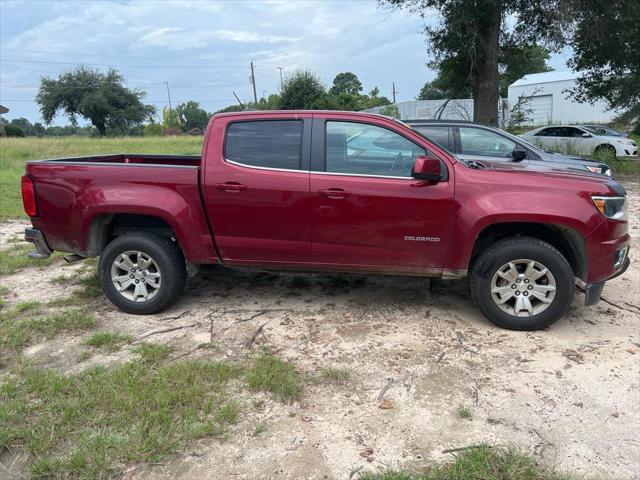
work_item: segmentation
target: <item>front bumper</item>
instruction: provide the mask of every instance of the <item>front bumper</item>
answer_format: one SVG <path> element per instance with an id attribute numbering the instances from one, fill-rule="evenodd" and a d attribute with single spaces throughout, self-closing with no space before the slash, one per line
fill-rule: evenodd
<path id="1" fill-rule="evenodd" d="M 595 304 L 599 302 L 601 295 L 603 289 L 606 281 L 613 279 L 623 274 L 627 270 L 630 265 L 630 259 L 627 252 L 626 257 L 623 262 L 622 266 L 613 274 L 607 280 L 595 283 L 586 284 L 585 289 L 585 305 L 590 306 Z"/>
<path id="2" fill-rule="evenodd" d="M 52 252 L 48 246 L 44 238 L 42 231 L 32 228 L 26 228 L 25 231 L 25 239 L 26 241 L 34 244 L 37 250 L 28 254 L 30 258 L 37 259 L 44 259 L 49 257 Z"/>

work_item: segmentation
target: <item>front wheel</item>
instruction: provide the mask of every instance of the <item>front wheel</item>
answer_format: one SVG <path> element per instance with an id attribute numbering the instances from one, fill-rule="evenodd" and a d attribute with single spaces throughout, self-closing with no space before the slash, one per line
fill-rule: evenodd
<path id="1" fill-rule="evenodd" d="M 486 317 L 500 327 L 517 330 L 534 330 L 543 328 L 553 323 L 565 313 L 573 300 L 575 289 L 575 284 L 573 272 L 565 257 L 552 245 L 537 239 L 526 237 L 519 237 L 500 240 L 480 255 L 472 268 L 470 287 L 474 302 Z"/>
<path id="2" fill-rule="evenodd" d="M 179 248 L 168 238 L 145 232 L 136 232 L 118 237 L 106 246 L 100 258 L 99 273 L 104 293 L 115 306 L 128 313 L 139 314 L 151 314 L 159 312 L 175 302 L 182 292 L 186 281 L 186 271 L 184 258 Z"/>
<path id="3" fill-rule="evenodd" d="M 611 161 L 617 159 L 616 154 L 616 150 L 614 146 L 608 144 L 604 144 L 597 147 L 594 151 L 594 156 L 602 161 Z"/>

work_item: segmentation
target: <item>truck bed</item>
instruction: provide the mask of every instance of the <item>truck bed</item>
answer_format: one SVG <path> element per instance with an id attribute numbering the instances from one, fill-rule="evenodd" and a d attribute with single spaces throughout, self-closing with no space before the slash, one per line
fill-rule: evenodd
<path id="1" fill-rule="evenodd" d="M 201 162 L 201 155 L 173 155 L 151 154 L 124 154 L 101 155 L 95 156 L 73 157 L 52 159 L 39 161 L 38 163 L 57 164 L 86 164 L 97 165 L 104 164 L 108 165 L 115 164 L 129 164 L 182 166 L 193 167 L 199 167 Z"/>

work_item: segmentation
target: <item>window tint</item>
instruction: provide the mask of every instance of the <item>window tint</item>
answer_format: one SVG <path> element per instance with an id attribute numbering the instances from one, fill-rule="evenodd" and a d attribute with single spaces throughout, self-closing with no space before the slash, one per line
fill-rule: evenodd
<path id="1" fill-rule="evenodd" d="M 448 150 L 452 150 L 451 146 L 449 142 L 449 126 L 430 126 L 418 125 L 412 128 L 436 144 Z"/>
<path id="2" fill-rule="evenodd" d="M 557 128 L 553 127 L 555 128 L 547 128 L 542 130 L 535 134 L 535 136 L 556 136 L 555 133 L 557 129 Z"/>
<path id="3" fill-rule="evenodd" d="M 257 121 L 239 122 L 230 124 L 227 129 L 225 147 L 225 158 L 245 165 L 263 167 L 289 169 L 300 169 L 301 159 L 302 127 L 302 121 L 294 120 L 270 120 L 268 121 Z"/>
<path id="4" fill-rule="evenodd" d="M 459 127 L 461 147 L 461 153 L 465 155 L 470 155 L 496 157 L 503 158 L 506 160 L 511 160 L 511 153 L 516 147 L 516 143 L 507 138 L 489 130 L 470 127 Z"/>
<path id="5" fill-rule="evenodd" d="M 425 155 L 426 151 L 409 140 L 390 130 L 376 126 L 352 122 L 336 122 L 328 121 L 326 129 L 326 170 L 329 172 L 372 175 L 410 177 L 416 157 Z"/>

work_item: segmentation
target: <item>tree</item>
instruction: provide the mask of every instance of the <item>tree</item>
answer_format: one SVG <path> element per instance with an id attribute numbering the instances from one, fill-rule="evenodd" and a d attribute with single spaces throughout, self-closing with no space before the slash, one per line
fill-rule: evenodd
<path id="1" fill-rule="evenodd" d="M 180 119 L 180 125 L 183 131 L 191 131 L 194 127 L 204 131 L 208 123 L 210 116 L 210 114 L 200 107 L 199 103 L 194 101 L 187 101 L 187 102 L 180 104 L 175 108 L 175 112 L 178 119 Z"/>
<path id="2" fill-rule="evenodd" d="M 371 108 L 379 106 L 389 105 L 391 102 L 387 97 L 383 96 L 379 96 L 379 88 L 377 87 L 373 87 L 368 96 L 365 96 L 365 100 L 366 108 Z"/>
<path id="3" fill-rule="evenodd" d="M 503 98 L 508 98 L 508 86 L 517 80 L 528 74 L 534 73 L 547 72 L 552 70 L 547 63 L 550 57 L 550 51 L 545 47 L 538 45 L 521 45 L 513 44 L 511 45 L 503 45 L 501 48 L 499 63 L 503 70 L 499 77 L 500 96 Z"/>
<path id="4" fill-rule="evenodd" d="M 75 70 L 61 75 L 56 79 L 46 77 L 42 78 L 40 87 L 36 99 L 45 122 L 48 126 L 60 111 L 68 117 L 72 125 L 76 125 L 78 116 L 85 118 L 96 128 L 101 136 L 105 134 L 108 128 L 123 132 L 128 131 L 131 127 L 142 124 L 146 120 L 151 117 L 155 110 L 153 106 L 143 104 L 141 100 L 145 93 L 138 90 L 130 90 L 123 85 L 123 79 L 117 71 L 110 68 L 106 74 L 82 66 Z"/>
<path id="5" fill-rule="evenodd" d="M 398 119 L 400 119 L 400 112 L 398 108 L 395 104 L 389 104 L 391 105 L 387 105 L 380 109 L 380 115 L 384 115 Z"/>
<path id="6" fill-rule="evenodd" d="M 438 25 L 424 27 L 434 56 L 429 64 L 434 69 L 452 74 L 450 91 L 457 92 L 469 84 L 474 102 L 474 122 L 496 125 L 499 93 L 499 75 L 500 45 L 534 43 L 538 41 L 554 45 L 561 41 L 564 31 L 562 25 L 569 23 L 571 16 L 567 14 L 567 5 L 581 0 L 562 2 L 554 0 L 474 0 L 378 0 L 382 3 L 398 8 L 407 8 L 418 13 L 424 18 L 429 17 L 436 10 L 442 19 Z"/>
<path id="7" fill-rule="evenodd" d="M 426 82 L 419 92 L 416 100 L 435 100 L 448 98 L 447 97 L 446 93 L 436 86 L 435 86 L 433 81 L 429 82 Z"/>
<path id="8" fill-rule="evenodd" d="M 286 110 L 299 109 L 318 109 L 326 107 L 326 90 L 319 78 L 310 71 L 302 70 L 298 70 L 288 77 L 284 82 L 280 98 L 280 103 L 279 108 Z"/>
<path id="9" fill-rule="evenodd" d="M 350 72 L 345 72 L 335 75 L 332 86 L 329 91 L 332 94 L 336 95 L 345 94 L 351 96 L 355 96 L 359 95 L 363 88 L 361 82 L 355 74 Z"/>
<path id="10" fill-rule="evenodd" d="M 620 109 L 621 113 L 619 120 L 626 122 L 635 122 L 636 129 L 640 129 L 640 46 L 640 3 L 636 0 L 612 0 L 608 2 L 585 2 L 584 7 L 579 11 L 575 33 L 569 44 L 573 48 L 574 55 L 568 63 L 574 70 L 583 72 L 577 81 L 577 87 L 573 95 L 577 100 L 584 101 L 605 100 L 612 109 Z"/>

